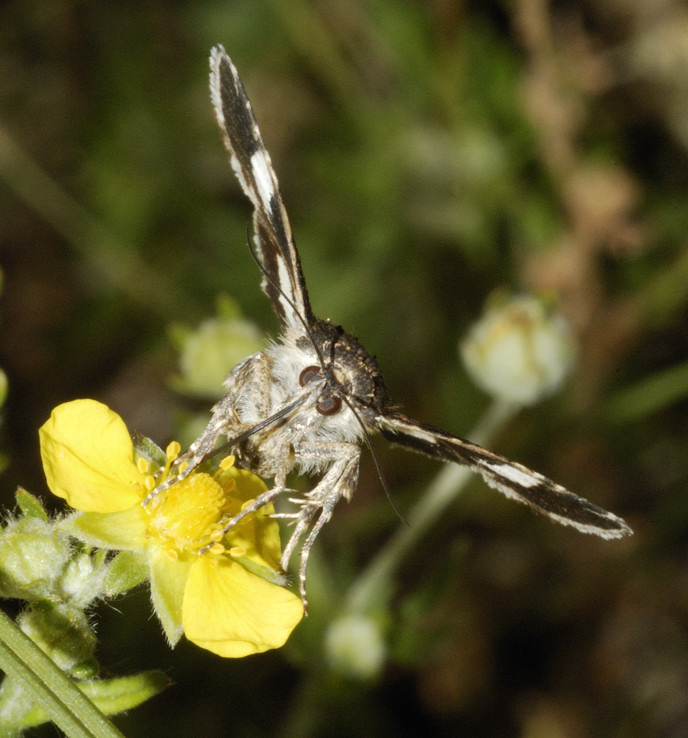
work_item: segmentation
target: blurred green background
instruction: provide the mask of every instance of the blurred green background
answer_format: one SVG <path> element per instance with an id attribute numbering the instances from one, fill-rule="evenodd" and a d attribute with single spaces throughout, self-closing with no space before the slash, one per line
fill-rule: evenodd
<path id="1" fill-rule="evenodd" d="M 176 394 L 169 386 L 178 366 L 168 327 L 176 321 L 194 325 L 213 314 L 217 295 L 228 292 L 265 332 L 277 327 L 246 246 L 250 209 L 226 161 L 207 95 L 208 50 L 222 42 L 240 69 L 278 173 L 316 312 L 348 327 L 378 358 L 393 395 L 410 414 L 466 437 L 488 403 L 460 368 L 455 348 L 494 288 L 554 292 L 580 340 L 579 366 L 564 393 L 522 413 L 492 445 L 627 519 L 637 534 L 630 540 L 607 543 L 549 524 L 476 481 L 406 562 L 386 625 L 390 659 L 378 678 L 362 684 L 328 670 L 321 641 L 343 592 L 400 523 L 387 502 L 367 453 L 355 500 L 339 508 L 317 543 L 310 574 L 311 612 L 283 651 L 227 662 L 186 643 L 170 652 L 151 614 L 146 590 L 104 605 L 97 611 L 100 662 L 106 676 L 160 666 L 174 683 L 164 694 L 115 721 L 128 736 L 333 736 L 688 736 L 688 250 L 688 11 L 679 0 L 457 2 L 450 0 L 229 0 L 225 2 L 79 2 L 12 0 L 0 4 L 0 365 L 10 377 L 0 447 L 11 462 L 1 478 L 4 503 L 11 507 L 16 484 L 48 497 L 39 461 L 37 431 L 55 404 L 81 396 L 103 400 L 124 417 L 128 425 L 162 443 L 177 435 L 180 416 L 209 407 Z M 423 458 L 375 444 L 400 510 L 408 510 L 438 467 Z"/>

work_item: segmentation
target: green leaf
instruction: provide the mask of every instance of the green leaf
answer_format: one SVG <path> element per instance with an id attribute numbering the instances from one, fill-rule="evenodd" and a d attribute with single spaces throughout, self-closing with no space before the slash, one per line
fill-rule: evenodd
<path id="1" fill-rule="evenodd" d="M 137 454 L 151 462 L 158 467 L 164 467 L 167 462 L 167 458 L 164 451 L 150 439 L 138 433 L 134 439 L 135 450 Z"/>
<path id="2" fill-rule="evenodd" d="M 171 683 L 163 671 L 151 670 L 134 675 L 99 681 L 95 680 L 83 683 L 79 685 L 82 690 L 100 710 L 109 715 L 114 714 L 136 707 L 162 691 Z"/>
<path id="3" fill-rule="evenodd" d="M 38 518 L 46 522 L 48 521 L 48 515 L 39 499 L 22 487 L 18 488 L 15 496 L 17 505 L 25 516 Z"/>
<path id="4" fill-rule="evenodd" d="M 164 673 L 158 670 L 151 670 L 130 676 L 115 678 L 108 680 L 96 680 L 77 683 L 77 687 L 90 699 L 97 708 L 107 715 L 113 715 L 136 707 L 165 689 L 171 683 Z M 36 705 L 21 717 L 21 728 L 33 727 L 48 722 L 49 718 L 45 711 Z"/>
<path id="5" fill-rule="evenodd" d="M 122 551 L 114 558 L 109 567 L 105 579 L 105 593 L 109 598 L 136 587 L 148 577 L 149 571 L 148 557 L 141 553 L 130 551 Z"/>

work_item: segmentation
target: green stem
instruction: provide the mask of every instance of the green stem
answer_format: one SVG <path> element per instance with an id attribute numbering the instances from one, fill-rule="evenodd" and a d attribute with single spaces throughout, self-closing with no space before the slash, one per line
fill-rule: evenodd
<path id="1" fill-rule="evenodd" d="M 70 738 L 123 738 L 123 736 L 105 716 L 28 636 L 24 634 L 8 616 L 0 610 L 0 669 L 13 679 L 20 680 L 30 695 L 56 725 Z"/>
<path id="2" fill-rule="evenodd" d="M 393 574 L 406 556 L 411 553 L 414 545 L 423 536 L 446 507 L 456 499 L 473 472 L 468 467 L 448 463 L 437 475 L 408 517 L 408 525 L 399 529 L 352 585 L 347 596 L 345 610 L 354 613 L 365 613 L 388 596 Z M 518 411 L 519 406 L 495 400 L 470 436 L 476 443 L 484 445 Z"/>

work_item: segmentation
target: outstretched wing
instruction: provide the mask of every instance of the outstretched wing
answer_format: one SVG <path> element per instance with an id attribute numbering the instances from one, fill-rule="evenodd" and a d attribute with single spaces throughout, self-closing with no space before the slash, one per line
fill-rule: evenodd
<path id="1" fill-rule="evenodd" d="M 376 426 L 383 436 L 392 442 L 436 458 L 465 465 L 482 475 L 486 482 L 510 498 L 528 505 L 536 511 L 561 524 L 573 527 L 584 533 L 597 535 L 606 539 L 618 538 L 632 534 L 632 530 L 622 519 L 578 496 L 540 474 L 494 453 L 478 445 L 443 432 L 390 410 L 376 419 Z"/>
<path id="2" fill-rule="evenodd" d="M 222 46 L 212 48 L 210 60 L 210 90 L 215 113 L 233 169 L 243 189 L 255 208 L 253 217 L 257 255 L 263 270 L 262 287 L 270 299 L 284 329 L 293 328 L 303 331 L 303 319 L 309 325 L 314 322 L 298 255 L 276 177 L 246 92 L 234 65 Z"/>

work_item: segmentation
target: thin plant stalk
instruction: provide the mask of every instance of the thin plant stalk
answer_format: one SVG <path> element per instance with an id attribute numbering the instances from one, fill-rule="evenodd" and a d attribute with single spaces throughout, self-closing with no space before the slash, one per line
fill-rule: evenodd
<path id="1" fill-rule="evenodd" d="M 408 525 L 402 527 L 392 537 L 352 585 L 346 599 L 345 610 L 352 613 L 366 613 L 388 596 L 393 576 L 405 558 L 411 554 L 414 547 L 446 508 L 456 500 L 468 481 L 475 474 L 469 468 L 455 464 L 448 464 L 440 470 L 408 517 Z M 520 406 L 495 399 L 492 404 L 469 437 L 475 442 L 484 445 L 518 412 Z"/>
<path id="2" fill-rule="evenodd" d="M 30 638 L 24 634 L 8 616 L 0 610 L 0 668 L 9 678 L 20 680 L 27 691 L 55 724 L 70 738 L 123 738 L 123 734 L 110 721 Z"/>

